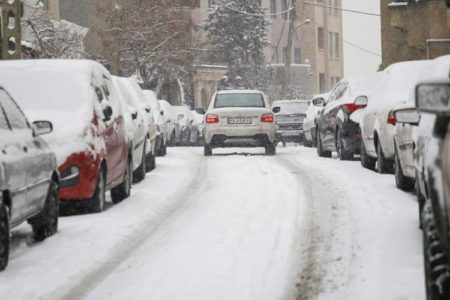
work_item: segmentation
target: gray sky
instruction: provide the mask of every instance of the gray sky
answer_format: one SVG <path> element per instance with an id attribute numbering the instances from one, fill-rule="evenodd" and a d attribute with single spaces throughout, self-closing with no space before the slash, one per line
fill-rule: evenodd
<path id="1" fill-rule="evenodd" d="M 349 12 L 343 12 L 343 19 L 344 39 L 361 47 L 376 53 L 381 54 L 381 31 L 380 18 L 374 16 L 362 15 Z M 381 62 L 381 58 L 364 52 L 349 45 L 344 42 L 344 62 L 345 76 L 349 76 L 376 72 Z M 373 0 L 342 0 L 343 8 L 363 11 L 380 14 L 380 5 L 379 1 Z"/>

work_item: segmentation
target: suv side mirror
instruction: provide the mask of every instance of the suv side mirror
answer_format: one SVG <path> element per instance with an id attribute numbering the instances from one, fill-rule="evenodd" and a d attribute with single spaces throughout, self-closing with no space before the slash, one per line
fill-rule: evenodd
<path id="1" fill-rule="evenodd" d="M 450 116 L 450 83 L 437 83 L 435 84 L 428 84 L 418 85 L 416 88 L 416 105 L 420 112 L 421 111 L 446 116 Z"/>
<path id="2" fill-rule="evenodd" d="M 324 107 L 325 105 L 326 104 L 324 99 L 322 98 L 316 98 L 312 100 L 313 105 L 319 107 Z"/>
<path id="3" fill-rule="evenodd" d="M 277 106 L 276 106 L 272 108 L 272 112 L 276 114 L 280 112 L 281 111 L 281 107 Z"/>
<path id="4" fill-rule="evenodd" d="M 132 113 L 131 114 L 132 120 L 136 120 L 138 116 L 138 112 L 136 111 Z"/>
<path id="5" fill-rule="evenodd" d="M 109 105 L 107 105 L 103 110 L 104 119 L 102 120 L 105 122 L 110 121 L 113 114 L 113 111 L 111 106 Z"/>
<path id="6" fill-rule="evenodd" d="M 363 95 L 362 96 L 358 96 L 355 100 L 354 104 L 358 106 L 364 106 L 364 107 L 368 105 L 368 97 Z"/>
<path id="7" fill-rule="evenodd" d="M 409 124 L 415 126 L 419 124 L 420 120 L 420 113 L 415 109 L 403 109 L 394 112 L 396 121 L 399 123 Z"/>
<path id="8" fill-rule="evenodd" d="M 164 116 L 164 110 L 161 110 L 160 113 L 161 116 Z"/>
<path id="9" fill-rule="evenodd" d="M 207 113 L 206 112 L 204 108 L 196 108 L 196 110 L 195 111 L 199 114 L 203 115 Z"/>
<path id="10" fill-rule="evenodd" d="M 47 121 L 35 121 L 34 123 L 33 121 L 32 128 L 33 136 L 36 137 L 47 134 L 51 133 L 53 130 L 53 126 L 51 122 Z"/>
<path id="11" fill-rule="evenodd" d="M 148 113 L 152 112 L 151 111 L 151 106 L 150 105 L 146 105 L 145 107 L 145 111 Z"/>

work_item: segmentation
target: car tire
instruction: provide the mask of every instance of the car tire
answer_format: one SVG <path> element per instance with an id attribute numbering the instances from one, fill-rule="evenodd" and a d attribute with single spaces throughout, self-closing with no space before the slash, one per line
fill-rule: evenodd
<path id="1" fill-rule="evenodd" d="M 273 143 L 269 143 L 265 145 L 265 155 L 271 156 L 276 155 L 276 147 Z"/>
<path id="2" fill-rule="evenodd" d="M 205 143 L 204 148 L 204 156 L 212 156 L 212 147 L 209 145 Z"/>
<path id="3" fill-rule="evenodd" d="M 88 201 L 87 206 L 88 213 L 99 213 L 103 211 L 104 210 L 105 202 L 105 197 L 106 191 L 105 193 L 106 179 L 106 173 L 103 167 L 102 167 L 99 172 L 97 183 L 95 191 L 94 196 Z"/>
<path id="4" fill-rule="evenodd" d="M 176 142 L 176 136 L 175 131 L 173 131 L 170 136 L 170 138 L 167 145 L 172 147 L 175 146 Z"/>
<path id="5" fill-rule="evenodd" d="M 348 160 L 353 160 L 354 155 L 351 151 L 347 151 L 345 148 L 343 140 L 343 134 L 342 130 L 338 128 L 337 130 L 336 137 L 336 149 L 338 156 L 341 161 Z"/>
<path id="6" fill-rule="evenodd" d="M 306 136 L 304 139 L 304 146 L 310 148 L 312 148 L 313 144 L 312 141 L 307 140 Z"/>
<path id="7" fill-rule="evenodd" d="M 394 169 L 396 185 L 398 189 L 405 191 L 413 191 L 415 186 L 415 181 L 411 178 L 404 176 L 399 157 L 397 150 L 395 150 L 394 165 Z"/>
<path id="8" fill-rule="evenodd" d="M 450 299 L 450 261 L 445 252 L 436 227 L 436 222 L 433 211 L 432 205 L 430 200 L 427 200 L 423 209 L 422 215 L 421 215 L 423 227 L 423 249 L 424 257 L 425 275 L 426 291 L 428 300 L 441 300 Z"/>
<path id="9" fill-rule="evenodd" d="M 317 153 L 319 157 L 330 158 L 332 157 L 332 153 L 331 151 L 327 151 L 323 149 L 323 145 L 322 142 L 319 131 L 318 133 L 317 138 Z"/>
<path id="10" fill-rule="evenodd" d="M 381 174 L 386 174 L 386 173 L 390 174 L 394 173 L 393 170 L 393 162 L 385 158 L 382 149 L 381 144 L 379 141 L 377 144 L 376 150 L 377 148 L 377 160 L 378 172 Z"/>
<path id="11" fill-rule="evenodd" d="M 48 190 L 44 207 L 40 214 L 35 217 L 31 218 L 28 222 L 32 227 L 33 233 L 33 237 L 35 241 L 43 241 L 48 237 L 53 235 L 57 232 L 58 228 L 59 207 L 58 186 L 56 181 L 52 180 Z"/>
<path id="12" fill-rule="evenodd" d="M 361 165 L 365 168 L 373 171 L 374 170 L 375 170 L 376 163 L 376 159 L 371 157 L 368 155 L 363 141 L 361 141 Z"/>
<path id="13" fill-rule="evenodd" d="M 127 159 L 127 164 L 124 176 L 123 182 L 119 185 L 111 189 L 111 198 L 113 203 L 115 204 L 119 203 L 129 197 L 131 192 L 132 178 L 133 168 L 133 164 L 132 159 L 130 154 Z"/>
<path id="14" fill-rule="evenodd" d="M 152 152 L 146 155 L 145 170 L 147 173 L 150 172 L 156 168 L 156 158 L 154 153 Z"/>
<path id="15" fill-rule="evenodd" d="M 9 218 L 9 214 L 8 210 L 6 206 L 2 201 L 2 197 L 0 195 L 0 271 L 3 271 L 7 267 L 9 259 L 9 253 L 10 235 Z"/>
<path id="16" fill-rule="evenodd" d="M 146 151 L 145 142 L 144 144 L 142 158 L 141 162 L 137 169 L 133 172 L 133 183 L 138 183 L 145 179 L 146 171 L 146 154 L 145 156 Z"/>
<path id="17" fill-rule="evenodd" d="M 312 129 L 311 131 L 312 143 L 312 147 L 317 147 L 317 134 L 318 136 L 317 128 L 315 128 L 314 132 Z"/>

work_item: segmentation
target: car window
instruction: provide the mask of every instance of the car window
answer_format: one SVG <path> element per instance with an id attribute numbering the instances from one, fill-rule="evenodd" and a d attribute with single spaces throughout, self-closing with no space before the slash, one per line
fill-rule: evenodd
<path id="1" fill-rule="evenodd" d="M 336 92 L 335 98 L 336 100 L 339 99 L 344 96 L 344 95 L 347 90 L 348 86 L 349 85 L 344 83 L 340 85 Z"/>
<path id="2" fill-rule="evenodd" d="M 17 105 L 6 92 L 5 90 L 1 89 L 0 90 L 0 103 L 4 110 L 8 118 L 9 123 L 12 129 L 24 129 L 29 127 L 25 116 L 18 106 Z"/>
<path id="3" fill-rule="evenodd" d="M 265 107 L 265 103 L 262 94 L 257 93 L 253 94 L 249 93 L 243 93 L 241 94 L 220 94 L 216 95 L 215 103 L 214 104 L 214 108 L 237 107 Z"/>
<path id="4" fill-rule="evenodd" d="M 0 129 L 4 129 L 8 130 L 10 129 L 5 115 L 2 107 L 0 105 Z"/>

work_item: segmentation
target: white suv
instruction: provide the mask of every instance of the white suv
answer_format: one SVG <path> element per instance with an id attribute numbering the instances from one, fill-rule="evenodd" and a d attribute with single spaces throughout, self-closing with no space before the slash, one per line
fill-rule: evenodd
<path id="1" fill-rule="evenodd" d="M 268 99 L 261 91 L 251 90 L 229 90 L 218 92 L 214 95 L 206 112 L 202 109 L 197 110 L 199 113 L 206 114 L 205 118 L 204 139 L 205 137 L 204 156 L 212 156 L 212 148 L 233 147 L 264 147 L 266 155 L 275 155 L 276 151 L 275 145 L 276 141 L 276 134 L 275 117 L 270 109 L 270 105 Z"/>

